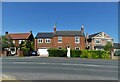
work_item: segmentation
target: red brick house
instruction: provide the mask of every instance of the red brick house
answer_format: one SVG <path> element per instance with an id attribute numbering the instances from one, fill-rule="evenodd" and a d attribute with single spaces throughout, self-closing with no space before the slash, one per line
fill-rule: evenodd
<path id="1" fill-rule="evenodd" d="M 42 33 L 43 32 L 38 33 L 35 38 L 35 50 L 44 49 L 52 48 L 61 49 L 66 49 L 68 46 L 72 49 L 77 49 L 81 50 L 85 49 L 85 41 L 84 28 L 82 25 L 81 30 L 82 31 L 57 31 L 56 29 L 56 25 L 54 25 L 54 32 L 49 32 L 51 33 L 46 32 Z"/>
<path id="2" fill-rule="evenodd" d="M 34 37 L 32 33 L 32 31 L 28 32 L 30 33 L 10 33 L 6 32 L 5 35 L 7 39 L 13 42 L 14 46 L 15 47 L 11 46 L 9 48 L 5 48 L 5 51 L 7 51 L 7 54 L 5 55 L 17 55 L 15 54 L 20 55 L 20 48 L 17 49 L 17 46 L 18 48 L 23 40 L 23 42 L 26 41 L 34 41 Z M 9 52 L 9 53 L 8 54 L 8 52 Z"/>
<path id="3" fill-rule="evenodd" d="M 9 37 L 12 41 L 14 45 L 15 43 L 16 48 L 17 47 L 22 43 L 20 42 L 28 40 L 30 41 L 34 40 L 34 37 L 31 30 L 29 33 L 10 33 L 6 32 L 5 34 L 8 39 Z"/>

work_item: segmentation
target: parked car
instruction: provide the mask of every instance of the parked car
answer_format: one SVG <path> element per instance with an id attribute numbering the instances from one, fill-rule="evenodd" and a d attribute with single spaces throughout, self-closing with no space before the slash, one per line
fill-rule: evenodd
<path id="1" fill-rule="evenodd" d="M 38 56 L 37 53 L 37 51 L 31 51 L 31 56 Z"/>

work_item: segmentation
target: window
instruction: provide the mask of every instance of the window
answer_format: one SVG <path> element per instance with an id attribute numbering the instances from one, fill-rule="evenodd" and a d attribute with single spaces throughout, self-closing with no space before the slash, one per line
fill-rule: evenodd
<path id="1" fill-rule="evenodd" d="M 96 40 L 96 43 L 99 44 L 101 43 L 100 40 Z"/>
<path id="2" fill-rule="evenodd" d="M 62 37 L 60 35 L 58 38 L 58 43 L 62 43 Z"/>
<path id="3" fill-rule="evenodd" d="M 59 46 L 58 49 L 62 49 L 62 46 Z"/>
<path id="4" fill-rule="evenodd" d="M 45 39 L 45 43 L 50 43 L 50 38 L 46 38 L 48 39 Z"/>
<path id="5" fill-rule="evenodd" d="M 75 50 L 80 50 L 80 47 L 75 47 Z"/>
<path id="6" fill-rule="evenodd" d="M 43 43 L 43 39 L 39 38 L 41 39 L 38 39 L 38 43 Z"/>
<path id="7" fill-rule="evenodd" d="M 13 44 L 15 44 L 15 40 L 13 40 Z"/>
<path id="8" fill-rule="evenodd" d="M 22 40 L 19 40 L 19 44 L 21 44 Z"/>
<path id="9" fill-rule="evenodd" d="M 76 36 L 75 39 L 75 43 L 80 43 L 80 39 L 79 36 Z"/>
<path id="10" fill-rule="evenodd" d="M 111 40 L 107 40 L 107 42 L 111 42 Z"/>

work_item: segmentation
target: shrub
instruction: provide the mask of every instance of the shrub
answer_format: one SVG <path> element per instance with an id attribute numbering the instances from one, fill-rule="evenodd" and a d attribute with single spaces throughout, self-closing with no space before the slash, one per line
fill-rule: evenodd
<path id="1" fill-rule="evenodd" d="M 69 51 L 71 52 L 71 57 L 80 57 L 81 51 L 82 50 L 73 50 Z"/>
<path id="2" fill-rule="evenodd" d="M 91 56 L 90 52 L 89 52 L 86 50 L 82 50 L 80 57 L 83 58 L 91 58 Z"/>
<path id="3" fill-rule="evenodd" d="M 30 56 L 29 52 L 30 50 L 30 48 L 22 48 L 23 54 L 23 56 Z"/>
<path id="4" fill-rule="evenodd" d="M 82 50 L 82 52 L 80 56 L 82 58 L 87 58 L 100 59 L 109 59 L 110 57 L 110 53 L 108 51 L 94 50 Z"/>
<path id="5" fill-rule="evenodd" d="M 71 57 L 75 57 L 86 58 L 101 59 L 109 59 L 110 57 L 110 52 L 106 51 L 96 50 L 72 50 L 70 51 L 71 53 Z M 63 50 L 62 48 L 62 50 L 58 49 L 49 49 L 48 52 L 49 52 L 49 56 L 52 57 L 67 57 L 67 50 Z"/>
<path id="6" fill-rule="evenodd" d="M 50 49 L 48 50 L 49 54 L 49 57 L 67 57 L 67 50 L 54 49 Z"/>

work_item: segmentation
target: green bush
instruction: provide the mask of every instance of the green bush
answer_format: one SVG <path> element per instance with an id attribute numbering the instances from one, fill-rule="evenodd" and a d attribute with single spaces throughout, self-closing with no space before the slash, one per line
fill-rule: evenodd
<path id="1" fill-rule="evenodd" d="M 91 58 L 91 56 L 90 52 L 86 50 L 82 50 L 80 57 L 81 58 Z"/>
<path id="2" fill-rule="evenodd" d="M 29 55 L 30 48 L 22 48 L 23 54 L 23 56 L 29 56 L 30 54 Z"/>
<path id="3" fill-rule="evenodd" d="M 82 50 L 73 50 L 69 51 L 71 52 L 71 57 L 80 57 L 81 51 Z"/>
<path id="4" fill-rule="evenodd" d="M 96 50 L 73 50 L 69 51 L 71 52 L 71 57 L 76 57 L 83 58 L 87 58 L 100 59 L 109 59 L 110 57 L 110 52 L 106 51 Z M 58 49 L 49 49 L 48 52 L 49 52 L 49 56 L 52 57 L 67 57 L 67 50 L 63 50 L 62 48 L 62 50 Z"/>
<path id="5" fill-rule="evenodd" d="M 67 57 L 67 50 L 54 49 L 50 49 L 48 50 L 49 54 L 49 57 Z"/>

